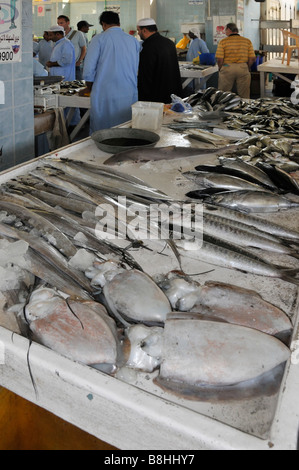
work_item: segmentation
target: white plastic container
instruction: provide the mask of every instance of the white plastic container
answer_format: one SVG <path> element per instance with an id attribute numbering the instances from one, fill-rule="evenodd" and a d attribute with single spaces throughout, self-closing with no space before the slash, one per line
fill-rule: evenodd
<path id="1" fill-rule="evenodd" d="M 163 119 L 163 115 L 164 103 L 148 102 L 143 101 L 139 101 L 132 105 L 132 128 L 151 130 L 156 131 L 161 129 Z"/>

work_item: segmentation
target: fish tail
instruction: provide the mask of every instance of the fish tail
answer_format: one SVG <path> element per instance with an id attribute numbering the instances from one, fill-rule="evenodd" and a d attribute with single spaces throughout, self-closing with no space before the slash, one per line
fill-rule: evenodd
<path id="1" fill-rule="evenodd" d="M 299 286 L 299 279 L 298 279 L 290 274 L 292 273 L 283 273 L 281 277 L 281 279 L 285 281 L 286 282 Z"/>

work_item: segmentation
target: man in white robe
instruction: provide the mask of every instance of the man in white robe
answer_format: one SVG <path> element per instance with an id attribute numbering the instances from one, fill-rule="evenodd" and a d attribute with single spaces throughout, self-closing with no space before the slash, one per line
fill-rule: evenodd
<path id="1" fill-rule="evenodd" d="M 84 64 L 83 77 L 87 85 L 87 89 L 91 94 L 90 130 L 90 134 L 98 130 L 110 128 L 132 119 L 131 105 L 138 101 L 137 78 L 139 62 L 140 44 L 134 37 L 122 31 L 120 27 L 119 15 L 111 11 L 104 11 L 100 17 L 100 23 L 103 29 L 102 33 L 95 36 L 90 42 Z M 80 94 L 84 95 L 87 90 L 83 90 Z"/>

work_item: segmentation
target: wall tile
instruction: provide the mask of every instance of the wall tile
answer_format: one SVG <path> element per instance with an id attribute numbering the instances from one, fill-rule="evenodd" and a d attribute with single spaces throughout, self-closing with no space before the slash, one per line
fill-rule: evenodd
<path id="1" fill-rule="evenodd" d="M 14 110 L 14 127 L 15 133 L 21 132 L 26 129 L 31 131 L 34 127 L 33 105 L 31 101 L 30 103 L 23 106 L 15 107 Z"/>
<path id="2" fill-rule="evenodd" d="M 1 64 L 0 67 L 0 80 L 2 81 L 11 80 L 12 78 L 12 64 Z"/>
<path id="3" fill-rule="evenodd" d="M 0 150 L 2 154 L 0 157 L 0 171 L 2 171 L 12 166 L 14 166 L 14 151 L 12 150 L 14 147 L 14 140 L 12 135 L 8 135 L 3 138 L 0 138 Z"/>
<path id="4" fill-rule="evenodd" d="M 1 138 L 3 136 L 11 135 L 13 132 L 12 124 L 13 122 L 13 112 L 12 107 L 11 109 L 0 111 L 0 129 L 1 129 L 0 134 Z"/>
<path id="5" fill-rule="evenodd" d="M 15 135 L 15 148 L 16 150 L 15 165 L 21 164 L 34 158 L 35 151 L 34 146 L 34 133 L 31 129 L 31 131 L 26 131 L 16 134 Z"/>
<path id="6" fill-rule="evenodd" d="M 29 103 L 32 107 L 33 97 L 33 79 L 32 77 L 27 79 L 21 80 L 15 80 L 14 83 L 14 102 L 15 106 L 21 106 Z"/>

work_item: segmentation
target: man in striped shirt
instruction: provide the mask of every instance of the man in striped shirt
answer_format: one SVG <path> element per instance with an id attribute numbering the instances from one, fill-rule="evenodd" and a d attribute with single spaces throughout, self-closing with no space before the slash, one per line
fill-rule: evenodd
<path id="1" fill-rule="evenodd" d="M 219 42 L 216 53 L 216 57 L 219 70 L 219 74 L 218 89 L 225 91 L 231 91 L 236 81 L 237 91 L 238 95 L 243 98 L 250 98 L 250 89 L 251 77 L 250 70 L 252 65 L 256 60 L 256 58 L 252 43 L 249 39 L 240 36 L 237 26 L 233 23 L 226 24 L 225 32 L 227 36 Z"/>

